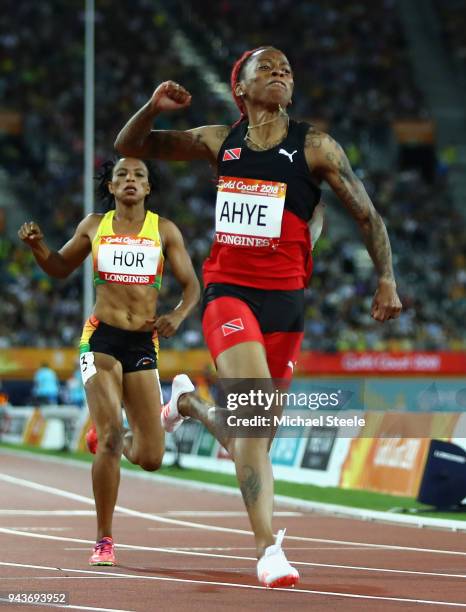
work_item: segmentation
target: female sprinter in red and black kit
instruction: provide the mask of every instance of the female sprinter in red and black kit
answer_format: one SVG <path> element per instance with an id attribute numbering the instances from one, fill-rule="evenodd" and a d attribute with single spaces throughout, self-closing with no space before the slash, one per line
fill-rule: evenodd
<path id="1" fill-rule="evenodd" d="M 97 516 L 97 541 L 89 561 L 91 565 L 115 565 L 112 531 L 113 514 L 119 486 L 121 452 L 132 462 L 151 472 L 159 468 L 164 452 L 164 433 L 160 423 L 161 397 L 157 366 L 157 334 L 167 337 L 173 334 L 198 301 L 199 285 L 179 230 L 172 222 L 145 208 L 145 201 L 154 186 L 154 180 L 147 164 L 139 159 L 126 158 L 104 164 L 99 177 L 99 196 L 112 207 L 106 214 L 89 214 L 78 226 L 72 238 L 57 252 L 49 249 L 38 225 L 33 222 L 26 223 L 19 229 L 19 236 L 31 249 L 40 267 L 51 276 L 62 278 L 69 276 L 92 253 L 97 300 L 92 314 L 85 324 L 80 344 L 80 364 L 90 414 L 95 425 L 98 441 L 92 474 Z M 173 311 L 155 318 L 156 307 L 165 259 L 183 290 L 182 300 Z M 131 429 L 131 434 L 123 435 L 121 409 L 122 400 Z"/>
<path id="2" fill-rule="evenodd" d="M 262 47 L 243 54 L 233 68 L 231 78 L 232 94 L 241 112 L 240 120 L 233 126 L 205 126 L 186 131 L 152 130 L 153 119 L 160 113 L 189 106 L 192 95 L 172 80 L 159 85 L 148 102 L 131 118 L 118 136 L 115 146 L 123 154 L 170 160 L 206 159 L 217 168 L 218 182 L 215 242 L 203 269 L 205 287 L 203 325 L 206 342 L 215 361 L 220 378 L 291 378 L 303 335 L 303 294 L 312 268 L 311 249 L 308 224 L 319 201 L 321 181 L 326 181 L 358 223 L 378 275 L 378 286 L 373 300 L 372 315 L 378 322 L 397 317 L 401 309 L 393 274 L 390 244 L 384 224 L 369 198 L 361 182 L 353 173 L 344 151 L 332 138 L 309 125 L 291 120 L 286 112 L 293 93 L 293 73 L 285 54 L 272 47 Z M 184 374 L 173 381 L 172 398 L 162 415 L 165 428 L 173 431 L 186 416 L 199 419 L 215 434 L 231 455 L 256 539 L 259 581 L 268 586 L 293 585 L 299 580 L 298 572 L 290 566 L 281 548 L 282 531 L 275 542 L 272 529 L 273 477 L 268 451 L 271 440 L 255 438 L 224 438 L 216 428 L 207 407 L 192 392 L 194 388 Z"/>

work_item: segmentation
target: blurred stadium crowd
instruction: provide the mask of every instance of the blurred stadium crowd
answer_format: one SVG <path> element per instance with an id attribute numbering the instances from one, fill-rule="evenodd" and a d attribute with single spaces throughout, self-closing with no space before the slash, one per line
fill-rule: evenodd
<path id="1" fill-rule="evenodd" d="M 459 73 L 463 73 L 463 80 L 466 73 L 466 10 L 464 0 L 436 0 L 436 7 L 440 16 L 440 25 L 443 35 L 444 41 L 451 54 L 452 61 L 455 65 Z"/>
<path id="2" fill-rule="evenodd" d="M 286 51 L 294 67 L 296 91 L 290 115 L 319 123 L 342 144 L 386 222 L 391 239 L 403 311 L 399 320 L 380 327 L 369 316 L 375 278 L 354 227 L 338 212 L 339 205 L 328 192 L 324 194 L 330 208 L 324 232 L 316 248 L 314 276 L 306 298 L 307 314 L 304 348 L 316 350 L 457 350 L 466 348 L 466 341 L 461 331 L 466 303 L 465 236 L 461 215 L 451 205 L 445 179 L 448 164 L 440 163 L 429 181 L 418 169 L 399 171 L 393 153 L 391 122 L 396 118 L 427 118 L 428 112 L 413 77 L 393 0 L 360 0 L 352 4 L 329 0 L 296 3 L 291 0 L 258 0 L 253 11 L 245 0 L 193 3 L 171 0 L 161 9 L 151 0 L 98 1 L 96 30 L 96 166 L 112 155 L 114 138 L 129 116 L 147 100 L 157 83 L 170 78 L 183 84 L 194 96 L 189 110 L 158 118 L 157 127 L 183 129 L 209 123 L 232 123 L 235 118 L 221 100 L 213 95 L 194 68 L 183 65 L 172 41 L 175 24 L 180 27 L 226 82 L 232 63 L 245 49 L 270 43 Z M 63 3 L 8 0 L 0 18 L 0 93 L 7 105 L 22 114 L 22 132 L 0 135 L 0 154 L 10 189 L 24 209 L 24 215 L 42 225 L 49 243 L 58 248 L 68 239 L 82 216 L 83 96 L 83 2 L 74 0 Z M 30 254 L 10 236 L 0 233 L 0 276 L 3 288 L 0 309 L 0 346 L 75 346 L 81 331 L 81 271 L 66 281 L 52 281 L 39 270 Z M 181 229 L 198 272 L 210 246 L 214 222 L 214 181 L 210 169 L 201 164 L 156 163 L 160 186 L 152 201 L 156 210 L 174 220 Z M 465 64 L 465 28 L 456 27 L 459 20 L 447 10 L 449 3 L 438 3 L 452 54 Z M 198 312 L 185 323 L 177 337 L 161 346 L 191 347 L 203 345 Z M 179 292 L 167 273 L 160 299 L 160 313 L 177 304 Z"/>

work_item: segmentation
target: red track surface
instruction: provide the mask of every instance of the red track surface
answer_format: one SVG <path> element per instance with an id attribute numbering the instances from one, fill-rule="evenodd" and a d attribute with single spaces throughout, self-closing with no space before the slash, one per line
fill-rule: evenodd
<path id="1" fill-rule="evenodd" d="M 118 567 L 89 568 L 87 561 L 95 534 L 95 518 L 88 513 L 94 509 L 85 499 L 72 499 L 42 490 L 36 490 L 21 480 L 92 498 L 90 469 L 0 452 L 0 590 L 2 594 L 13 591 L 68 592 L 72 609 L 178 612 L 270 610 L 355 611 L 359 612 L 466 609 L 466 534 L 371 523 L 301 512 L 296 516 L 277 516 L 275 528 L 287 527 L 285 546 L 288 558 L 295 563 L 301 574 L 300 586 L 292 590 L 265 590 L 256 582 L 253 540 L 251 535 L 222 530 L 223 528 L 250 530 L 240 499 L 232 496 L 195 490 L 181 482 L 177 485 L 123 475 L 118 503 L 122 510 L 116 513 L 114 527 Z M 51 610 L 45 606 L 17 606 L 0 602 L 0 610 Z M 216 531 L 186 525 L 182 522 L 221 527 Z M 56 515 L 36 512 L 57 510 L 81 513 Z M 128 516 L 131 511 L 150 513 L 152 517 Z M 218 511 L 212 516 L 201 515 L 201 511 Z M 159 521 L 167 518 L 181 522 L 173 524 Z M 235 512 L 233 517 L 221 512 Z M 278 512 L 288 510 L 280 505 Z M 153 548 L 172 549 L 164 552 Z"/>

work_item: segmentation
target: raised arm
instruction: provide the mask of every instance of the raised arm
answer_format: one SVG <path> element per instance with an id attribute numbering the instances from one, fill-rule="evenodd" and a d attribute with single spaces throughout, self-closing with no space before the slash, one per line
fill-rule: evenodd
<path id="1" fill-rule="evenodd" d="M 91 214 L 80 222 L 72 238 L 58 251 L 50 250 L 45 241 L 43 233 L 37 223 L 33 222 L 24 223 L 18 231 L 18 236 L 23 242 L 29 246 L 39 266 L 50 276 L 57 278 L 66 278 L 76 269 L 80 266 L 86 257 L 91 251 L 91 241 L 89 236 L 92 229 L 98 222 L 99 215 Z"/>
<path id="2" fill-rule="evenodd" d="M 151 98 L 127 123 L 119 133 L 115 142 L 115 148 L 121 155 L 142 158 L 153 158 L 167 160 L 187 160 L 204 159 L 214 164 L 221 145 L 229 131 L 229 127 L 218 125 L 200 127 L 185 131 L 165 130 L 152 130 L 153 122 L 156 116 L 163 112 L 186 108 L 191 102 L 191 94 L 180 85 L 172 81 L 166 81 L 159 85 L 154 92 Z"/>
<path id="3" fill-rule="evenodd" d="M 183 238 L 180 231 L 175 224 L 166 219 L 160 218 L 159 225 L 165 256 L 170 265 L 172 272 L 182 289 L 182 299 L 172 312 L 161 316 L 156 319 L 154 324 L 159 334 L 164 337 L 172 336 L 177 330 L 182 321 L 187 317 L 199 301 L 200 295 L 200 285 L 194 270 L 190 257 L 186 250 Z"/>
<path id="4" fill-rule="evenodd" d="M 316 177 L 327 182 L 345 207 L 359 225 L 365 244 L 374 264 L 378 277 L 378 286 L 373 302 L 371 314 L 377 320 L 382 321 L 398 317 L 401 311 L 401 304 L 396 291 L 396 284 L 392 264 L 392 256 L 390 243 L 385 225 L 381 217 L 375 208 L 359 178 L 353 173 L 348 159 L 341 146 L 327 134 L 311 129 L 306 140 L 306 154 L 309 165 Z"/>

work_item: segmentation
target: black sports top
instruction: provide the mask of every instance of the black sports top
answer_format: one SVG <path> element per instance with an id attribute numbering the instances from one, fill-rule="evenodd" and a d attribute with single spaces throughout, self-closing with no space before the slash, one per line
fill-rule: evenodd
<path id="1" fill-rule="evenodd" d="M 309 123 L 290 121 L 287 137 L 281 143 L 265 151 L 255 151 L 249 148 L 244 140 L 247 130 L 247 121 L 242 122 L 231 130 L 221 147 L 217 158 L 219 179 L 216 209 L 216 233 L 211 252 L 203 267 L 204 285 L 214 282 L 223 282 L 268 289 L 297 289 L 306 286 L 312 268 L 311 251 L 308 223 L 321 195 L 321 191 L 312 178 L 305 156 L 304 148 L 305 138 L 310 127 Z"/>

